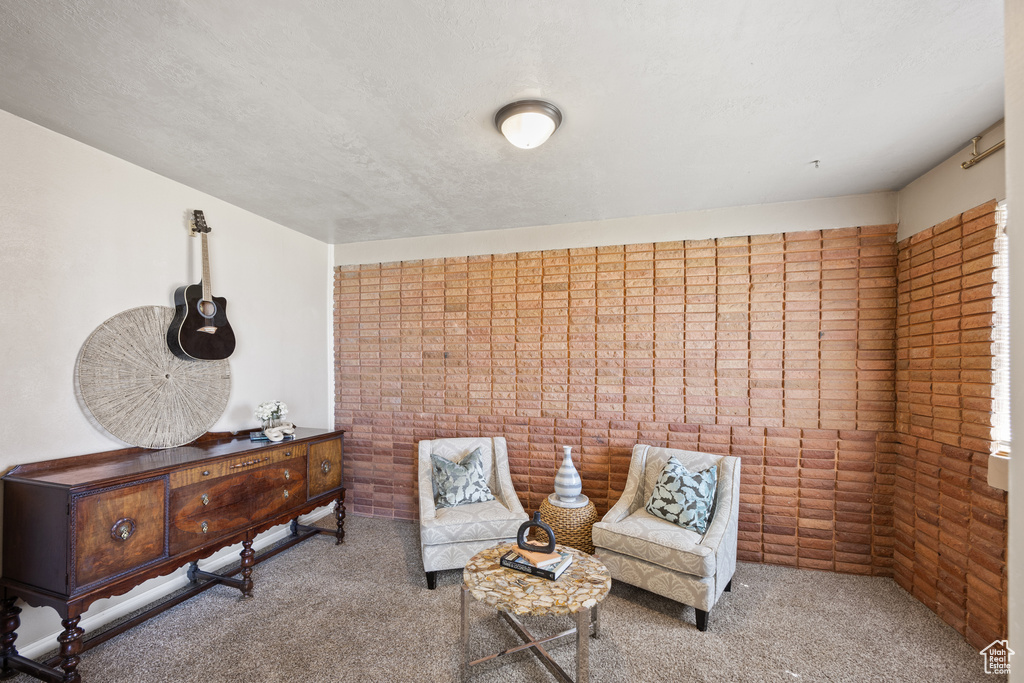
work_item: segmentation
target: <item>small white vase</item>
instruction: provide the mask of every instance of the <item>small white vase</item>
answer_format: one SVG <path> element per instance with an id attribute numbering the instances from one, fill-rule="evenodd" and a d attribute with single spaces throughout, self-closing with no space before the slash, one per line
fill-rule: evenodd
<path id="1" fill-rule="evenodd" d="M 555 492 L 559 502 L 564 507 L 577 507 L 582 489 L 582 482 L 572 460 L 570 446 L 563 446 L 564 458 L 555 478 Z"/>

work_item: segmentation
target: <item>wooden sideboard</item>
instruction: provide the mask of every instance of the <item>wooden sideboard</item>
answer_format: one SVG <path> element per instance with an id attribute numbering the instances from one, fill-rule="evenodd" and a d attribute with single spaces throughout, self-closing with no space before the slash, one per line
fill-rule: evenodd
<path id="1" fill-rule="evenodd" d="M 298 428 L 294 439 L 278 443 L 250 442 L 248 434 L 211 433 L 186 446 L 156 451 L 132 448 L 21 465 L 4 475 L 3 563 L 0 610 L 0 678 L 22 672 L 53 683 L 74 683 L 82 680 L 77 668 L 82 647 L 95 645 L 216 584 L 235 586 L 245 598 L 253 593 L 252 571 L 256 560 L 252 545 L 257 533 L 290 521 L 292 537 L 261 556 L 260 560 L 321 532 L 335 535 L 337 545 L 344 541 L 343 432 Z M 78 626 L 82 613 L 96 600 L 122 594 L 149 579 L 169 573 L 187 564 L 192 588 L 113 629 L 83 641 L 84 631 Z M 43 664 L 19 655 L 15 643 L 20 624 L 18 598 L 33 606 L 51 606 L 60 614 L 64 630 L 58 638 L 59 655 Z M 235 543 L 242 543 L 240 566 L 233 572 L 218 575 L 198 569 L 197 561 Z M 336 500 L 336 531 L 298 525 L 299 516 Z"/>

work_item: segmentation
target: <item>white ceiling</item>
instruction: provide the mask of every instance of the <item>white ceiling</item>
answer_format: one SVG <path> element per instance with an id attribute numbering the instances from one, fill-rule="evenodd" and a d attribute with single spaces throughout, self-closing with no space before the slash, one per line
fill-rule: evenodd
<path id="1" fill-rule="evenodd" d="M 287 2 L 268 0 L 147 0 L 12 0 L 0 6 L 0 108 L 331 243 L 571 222 L 899 189 L 1003 116 L 1002 0 L 787 0 L 618 2 L 614 0 L 402 0 Z M 565 122 L 544 147 L 529 151 L 513 148 L 493 127 L 493 113 L 506 102 L 527 97 L 550 99 L 563 110 Z"/>

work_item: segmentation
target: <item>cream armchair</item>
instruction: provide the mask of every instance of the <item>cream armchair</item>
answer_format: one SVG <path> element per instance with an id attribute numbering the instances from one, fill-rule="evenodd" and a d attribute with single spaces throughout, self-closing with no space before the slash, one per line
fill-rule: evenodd
<path id="1" fill-rule="evenodd" d="M 625 489 L 619 500 L 593 529 L 594 553 L 608 568 L 614 580 L 625 582 L 695 608 L 697 628 L 704 632 L 707 627 L 708 613 L 724 591 L 729 591 L 736 564 L 740 479 L 740 458 L 688 451 L 637 445 L 633 450 Z M 717 486 L 711 521 L 704 536 L 652 515 L 646 509 L 646 504 L 668 459 L 673 456 L 692 472 L 717 466 Z"/>
<path id="2" fill-rule="evenodd" d="M 509 469 L 506 440 L 501 437 L 488 438 L 458 438 L 420 441 L 418 445 L 418 470 L 421 552 L 428 588 L 435 589 L 437 571 L 464 567 L 467 561 L 480 550 L 503 542 L 514 541 L 520 525 L 528 519 L 514 490 Z M 488 485 L 496 500 L 436 509 L 433 496 L 431 453 L 435 454 L 457 463 L 478 447 L 482 448 Z"/>

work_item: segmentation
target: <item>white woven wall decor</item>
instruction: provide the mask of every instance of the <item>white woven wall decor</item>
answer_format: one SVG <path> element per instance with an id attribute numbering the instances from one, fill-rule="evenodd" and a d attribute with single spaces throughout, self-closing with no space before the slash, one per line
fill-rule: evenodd
<path id="1" fill-rule="evenodd" d="M 166 448 L 189 443 L 208 431 L 225 411 L 230 391 L 230 367 L 228 361 L 208 361 L 182 360 L 171 354 L 166 341 L 167 330 L 174 316 L 174 308 L 160 306 L 144 306 L 126 310 L 111 317 L 94 330 L 83 345 L 76 364 L 76 388 L 83 403 L 96 422 L 116 438 L 131 445 L 148 448 Z"/>

